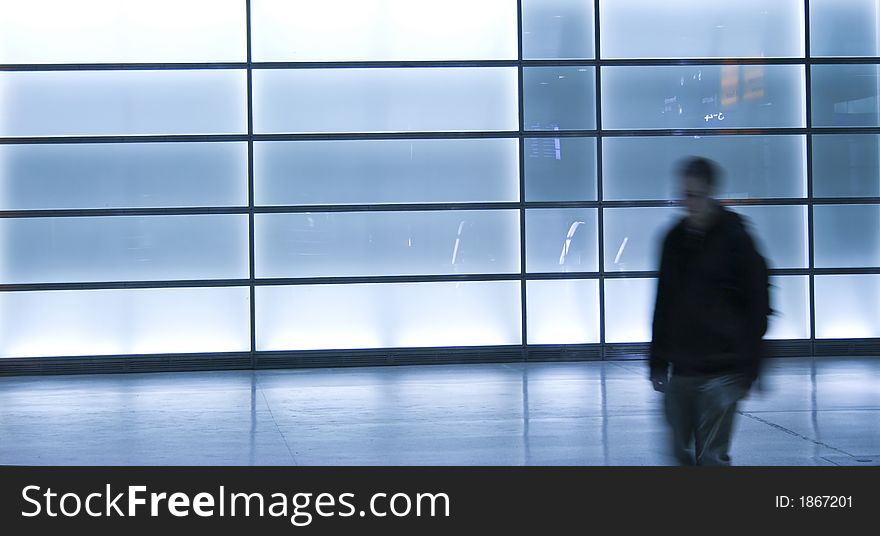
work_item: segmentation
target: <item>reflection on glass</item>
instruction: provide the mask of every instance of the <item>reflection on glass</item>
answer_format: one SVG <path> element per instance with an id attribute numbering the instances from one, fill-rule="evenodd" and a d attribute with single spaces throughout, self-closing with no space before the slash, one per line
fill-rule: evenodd
<path id="1" fill-rule="evenodd" d="M 163 70 L 0 72 L 0 136 L 135 135 L 185 134 L 222 134 L 245 133 L 248 127 L 244 70 L 206 70 Z"/>
<path id="2" fill-rule="evenodd" d="M 511 60 L 517 57 L 517 25 L 516 0 L 366 0 L 323 0 L 319 2 L 280 0 L 251 0 L 251 11 L 254 61 L 321 62 L 344 61 L 489 60 Z"/>
<path id="3" fill-rule="evenodd" d="M 654 305 L 656 297 L 656 279 L 625 278 L 623 279 L 608 279 L 604 280 L 605 290 L 605 342 L 610 343 L 647 342 L 651 340 Z"/>
<path id="4" fill-rule="evenodd" d="M 587 130 L 596 128 L 595 113 L 595 67 L 525 67 L 523 71 L 524 113 L 524 126 L 526 130 Z"/>
<path id="5" fill-rule="evenodd" d="M 856 126 L 872 127 L 880 125 L 880 105 L 877 100 L 880 93 L 880 66 L 876 65 L 811 65 L 812 105 L 812 127 L 833 127 Z"/>
<path id="6" fill-rule="evenodd" d="M 845 268 L 880 267 L 880 205 L 816 205 L 814 212 L 815 267 L 820 268 Z"/>
<path id="7" fill-rule="evenodd" d="M 604 58 L 718 58 L 741 57 L 804 57 L 804 0 L 739 0 L 735 2 L 703 2 L 691 0 L 626 0 L 600 0 L 601 53 Z"/>
<path id="8" fill-rule="evenodd" d="M 594 0 L 522 0 L 522 43 L 524 59 L 585 59 L 594 58 Z"/>
<path id="9" fill-rule="evenodd" d="M 525 193 L 526 201 L 582 201 L 597 200 L 596 178 L 597 174 L 596 153 L 596 139 L 576 137 L 548 137 L 544 138 L 528 138 L 524 140 L 524 163 Z"/>
<path id="10" fill-rule="evenodd" d="M 813 194 L 817 197 L 880 197 L 880 134 L 847 134 L 845 135 L 813 135 L 812 140 L 812 152 Z"/>
<path id="11" fill-rule="evenodd" d="M 290 350 L 502 345 L 522 344 L 520 281 L 490 281 L 486 282 L 453 282 L 279 286 L 261 286 L 256 288 L 256 325 L 257 350 Z"/>
<path id="12" fill-rule="evenodd" d="M 250 347 L 249 322 L 249 290 L 245 287 L 189 288 L 6 292 L 0 293 L 0 357 L 43 357 L 66 356 L 248 351 Z"/>
<path id="13" fill-rule="evenodd" d="M 594 279 L 587 280 L 561 280 L 527 281 L 527 336 L 529 344 L 579 344 L 599 342 L 599 281 Z"/>
<path id="14" fill-rule="evenodd" d="M 2 2 L 3 15 L 0 19 L 0 64 L 55 63 L 135 63 L 246 62 L 246 13 L 241 0 L 38 0 L 16 1 Z"/>
<path id="15" fill-rule="evenodd" d="M 441 67 L 437 68 L 347 68 L 284 70 L 279 69 L 257 70 L 253 72 L 254 128 L 259 133 L 358 132 L 496 131 L 512 131 L 518 128 L 517 69 L 509 67 Z"/>
<path id="16" fill-rule="evenodd" d="M 774 269 L 789 268 L 806 268 L 808 263 L 807 222 L 807 206 L 733 206 L 729 209 L 742 215 L 758 250 L 765 256 L 769 267 Z"/>
<path id="17" fill-rule="evenodd" d="M 770 303 L 774 313 L 769 319 L 768 331 L 764 337 L 769 340 L 792 339 L 810 339 L 809 312 L 809 285 L 807 276 L 781 276 L 770 278 Z"/>
<path id="18" fill-rule="evenodd" d="M 845 56 L 880 56 L 880 38 L 878 32 L 880 17 L 880 6 L 876 0 L 810 0 L 810 52 L 812 57 Z"/>
<path id="19" fill-rule="evenodd" d="M 805 127 L 804 67 L 797 65 L 708 65 L 704 66 L 616 66 L 602 67 L 602 99 L 603 129 L 661 129 L 694 128 L 710 129 L 743 128 Z"/>
<path id="20" fill-rule="evenodd" d="M 723 172 L 716 197 L 724 199 L 775 198 L 806 197 L 806 137 L 785 135 L 759 136 L 742 136 L 718 136 L 608 137 L 603 139 L 603 197 L 607 200 L 673 200 L 679 197 L 679 179 L 677 169 L 683 159 L 692 155 L 699 155 L 715 161 L 722 167 Z"/>
<path id="21" fill-rule="evenodd" d="M 176 215 L 172 216 L 132 216 L 41 218 L 0 218 L 0 280 L 3 284 L 144 280 L 220 279 L 244 278 L 248 276 L 248 215 Z"/>
<path id="22" fill-rule="evenodd" d="M 175 207 L 220 206 L 247 206 L 247 144 L 240 142 L 198 143 L 159 143 L 16 145 L 0 145 L 0 210 Z"/>
<path id="23" fill-rule="evenodd" d="M 823 339 L 852 338 L 873 338 L 880 337 L 880 309 L 877 305 L 880 301 L 880 275 L 816 275 L 815 280 L 816 337 Z"/>
<path id="24" fill-rule="evenodd" d="M 306 141 L 255 142 L 254 150 L 255 198 L 258 205 L 368 204 L 475 202 L 515 202 L 519 200 L 519 160 L 517 139 L 493 139 L 382 140 Z"/>
<path id="25" fill-rule="evenodd" d="M 255 219 L 255 240 L 256 272 L 258 277 L 316 277 L 339 276 L 426 275 L 492 273 L 514 273 L 520 271 L 519 238 L 519 215 L 517 210 L 475 210 L 459 211 L 438 211 L 372 212 L 341 212 L 286 214 L 258 214 Z"/>
<path id="26" fill-rule="evenodd" d="M 528 209 L 526 213 L 526 270 L 531 273 L 550 272 L 598 272 L 598 262 L 597 209 Z"/>
<path id="27" fill-rule="evenodd" d="M 605 233 L 604 248 L 605 270 L 613 272 L 624 271 L 651 271 L 659 269 L 659 257 L 663 239 L 668 231 L 684 214 L 679 209 L 663 207 L 659 208 L 604 208 L 604 229 Z"/>

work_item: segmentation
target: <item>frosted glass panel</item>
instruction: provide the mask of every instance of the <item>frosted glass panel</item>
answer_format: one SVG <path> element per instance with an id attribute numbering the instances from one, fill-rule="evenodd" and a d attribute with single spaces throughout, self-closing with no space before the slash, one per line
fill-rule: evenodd
<path id="1" fill-rule="evenodd" d="M 527 336 L 529 344 L 578 344 L 599 342 L 599 280 L 548 280 L 546 281 L 527 281 Z"/>
<path id="2" fill-rule="evenodd" d="M 605 339 L 607 343 L 646 342 L 651 341 L 654 306 L 656 295 L 656 279 L 608 279 L 604 280 L 605 288 Z"/>
<path id="3" fill-rule="evenodd" d="M 0 293 L 0 357 L 18 357 L 249 351 L 250 346 L 249 325 L 249 289 L 242 287 L 223 288 L 196 288 L 7 292 Z"/>
<path id="4" fill-rule="evenodd" d="M 308 0 L 251 0 L 253 55 L 255 61 L 361 61 L 470 60 L 512 60 L 517 58 L 517 0 L 418 0 L 323 0 L 319 2 Z"/>
<path id="5" fill-rule="evenodd" d="M 847 338 L 875 338 L 880 336 L 880 275 L 836 275 L 834 276 L 815 276 L 815 295 L 816 337 L 824 339 Z"/>
<path id="6" fill-rule="evenodd" d="M 563 129 L 586 130 L 595 128 L 595 67 L 555 67 L 524 67 L 523 72 L 524 112 L 524 125 L 526 130 L 558 130 Z"/>
<path id="7" fill-rule="evenodd" d="M 604 246 L 605 270 L 613 272 L 624 271 L 651 271 L 658 270 L 663 239 L 670 228 L 685 214 L 676 208 L 614 208 L 604 210 L 604 225 L 605 237 Z"/>
<path id="8" fill-rule="evenodd" d="M 851 135 L 814 135 L 812 139 L 813 175 L 813 194 L 817 197 L 880 197 L 880 136 L 873 134 L 853 134 Z"/>
<path id="9" fill-rule="evenodd" d="M 880 6 L 876 0 L 810 0 L 810 52 L 812 57 L 831 56 L 880 56 L 880 40 L 878 40 L 878 28 L 880 28 Z"/>
<path id="10" fill-rule="evenodd" d="M 594 58 L 594 13 L 595 9 L 594 0 L 522 0 L 522 42 L 524 59 L 569 59 Z"/>
<path id="11" fill-rule="evenodd" d="M 243 133 L 247 130 L 245 72 L 236 70 L 185 70 L 150 71 L 131 70 L 127 71 L 78 71 L 0 72 L 0 136 L 124 135 Z"/>
<path id="12" fill-rule="evenodd" d="M 499 131 L 518 129 L 517 69 L 505 67 L 480 68 L 407 68 L 268 70 L 257 70 L 253 72 L 254 116 L 255 131 L 262 133 L 294 132 Z"/>
<path id="13" fill-rule="evenodd" d="M 880 266 L 880 205 L 816 205 L 814 211 L 815 267 L 820 268 L 847 268 L 876 267 Z"/>
<path id="14" fill-rule="evenodd" d="M 494 273 L 515 273 L 520 271 L 519 212 L 514 210 L 469 210 L 465 211 L 434 211 L 273 214 L 258 214 L 255 219 L 255 249 L 257 277 L 296 277 L 414 275 Z"/>
<path id="15" fill-rule="evenodd" d="M 680 196 L 680 179 L 677 171 L 682 160 L 695 154 L 714 160 L 724 170 L 716 197 L 737 199 L 806 197 L 806 140 L 804 136 L 775 135 L 771 136 L 722 136 L 612 137 L 603 139 L 603 195 L 605 200 L 674 200 Z"/>
<path id="16" fill-rule="evenodd" d="M 758 250 L 765 256 L 769 267 L 773 269 L 796 268 L 804 268 L 808 267 L 807 222 L 807 208 L 803 206 L 737 206 L 728 208 L 746 217 L 747 226 Z"/>
<path id="17" fill-rule="evenodd" d="M 242 62 L 246 60 L 246 16 L 244 3 L 238 0 L 11 0 L 2 2 L 3 16 L 0 20 L 0 63 L 113 63 L 216 62 Z"/>
<path id="18" fill-rule="evenodd" d="M 550 137 L 546 138 L 528 138 L 524 140 L 524 168 L 526 201 L 582 201 L 597 200 L 596 178 L 597 174 L 596 153 L 596 138 Z"/>
<path id="19" fill-rule="evenodd" d="M 811 70 L 812 127 L 862 126 L 880 126 L 880 105 L 877 98 L 880 93 L 880 77 L 878 77 L 879 65 L 812 65 Z"/>
<path id="20" fill-rule="evenodd" d="M 247 205 L 247 145 L 243 143 L 165 143 L 0 145 L 0 210 L 51 209 L 225 206 Z"/>
<path id="21" fill-rule="evenodd" d="M 372 140 L 336 141 L 256 142 L 254 148 L 255 198 L 259 205 L 360 204 L 455 202 L 515 202 L 519 200 L 519 163 L 518 142 L 514 139 L 440 139 L 436 140 Z"/>
<path id="22" fill-rule="evenodd" d="M 522 344 L 520 282 L 516 281 L 319 285 L 256 287 L 257 350 L 289 350 L 497 345 Z"/>
<path id="23" fill-rule="evenodd" d="M 610 129 L 746 128 L 805 127 L 805 100 L 804 67 L 796 65 L 708 65 L 704 66 L 611 66 L 602 68 L 602 100 L 603 128 Z"/>
<path id="24" fill-rule="evenodd" d="M 808 276 L 782 276 L 770 278 L 770 303 L 775 313 L 769 319 L 768 330 L 764 339 L 810 339 L 809 312 L 809 287 Z"/>
<path id="25" fill-rule="evenodd" d="M 804 53 L 804 0 L 739 0 L 735 2 L 703 2 L 691 0 L 627 0 L 600 0 L 601 52 L 603 58 L 713 58 L 736 57 L 802 57 Z"/>
<path id="26" fill-rule="evenodd" d="M 16 283 L 200 279 L 244 278 L 248 276 L 248 215 L 185 215 L 181 216 L 142 216 L 39 218 L 0 218 L 0 281 L 7 284 Z"/>
<path id="27" fill-rule="evenodd" d="M 531 209 L 526 211 L 526 261 L 527 271 L 532 273 L 543 272 L 598 272 L 598 234 L 597 209 Z"/>

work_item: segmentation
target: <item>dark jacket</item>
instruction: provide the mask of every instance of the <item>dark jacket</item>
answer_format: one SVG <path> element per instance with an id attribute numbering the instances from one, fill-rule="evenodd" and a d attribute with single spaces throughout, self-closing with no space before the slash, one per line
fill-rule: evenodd
<path id="1" fill-rule="evenodd" d="M 663 244 L 654 317 L 650 361 L 652 378 L 666 375 L 670 363 L 674 374 L 690 375 L 743 372 L 756 379 L 762 357 L 762 338 L 767 328 L 767 318 L 770 313 L 767 264 L 757 250 L 739 215 L 719 206 L 714 218 L 704 233 L 694 231 L 684 218 L 668 232 Z"/>

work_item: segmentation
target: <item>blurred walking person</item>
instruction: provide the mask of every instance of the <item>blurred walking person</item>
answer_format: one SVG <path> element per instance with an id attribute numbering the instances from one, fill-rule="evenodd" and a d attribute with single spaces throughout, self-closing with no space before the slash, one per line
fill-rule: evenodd
<path id="1" fill-rule="evenodd" d="M 720 205 L 713 196 L 720 174 L 718 166 L 709 160 L 692 156 L 680 165 L 679 175 L 686 215 L 668 233 L 663 242 L 654 316 L 650 360 L 650 376 L 654 389 L 664 394 L 665 413 L 671 430 L 673 456 L 681 465 L 729 465 L 731 435 L 738 401 L 746 395 L 758 376 L 763 355 L 762 340 L 770 311 L 767 264 L 758 252 L 741 217 Z"/>

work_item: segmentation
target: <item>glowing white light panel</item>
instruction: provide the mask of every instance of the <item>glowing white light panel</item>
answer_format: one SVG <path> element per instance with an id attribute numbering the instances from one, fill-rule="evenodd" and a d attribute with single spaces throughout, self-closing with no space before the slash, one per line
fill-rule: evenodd
<path id="1" fill-rule="evenodd" d="M 249 325 L 249 290 L 245 287 L 191 288 L 4 292 L 0 293 L 0 357 L 23 357 L 248 351 L 250 346 Z"/>
<path id="2" fill-rule="evenodd" d="M 256 288 L 257 350 L 286 350 L 505 345 L 522 343 L 520 281 L 495 281 L 491 282 L 458 282 L 277 286 L 262 286 Z"/>
<path id="3" fill-rule="evenodd" d="M 528 344 L 579 344 L 599 342 L 599 281 L 595 279 L 561 280 L 527 281 L 527 290 L 526 310 Z"/>

